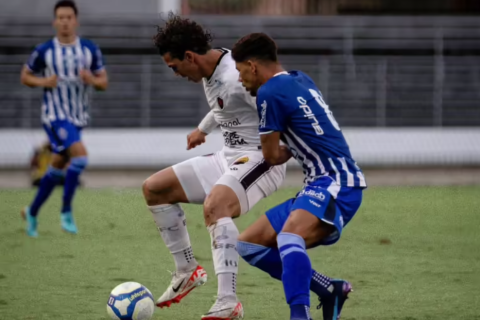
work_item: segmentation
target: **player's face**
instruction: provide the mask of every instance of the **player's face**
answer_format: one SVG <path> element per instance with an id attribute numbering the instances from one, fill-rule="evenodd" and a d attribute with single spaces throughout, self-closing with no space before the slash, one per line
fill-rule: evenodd
<path id="1" fill-rule="evenodd" d="M 166 53 L 163 58 L 168 67 L 172 69 L 176 75 L 186 78 L 190 81 L 197 83 L 201 81 L 203 77 L 200 72 L 199 68 L 195 62 L 195 58 L 193 54 L 189 52 L 187 52 L 184 59 L 180 60 L 171 56 L 170 53 Z"/>
<path id="2" fill-rule="evenodd" d="M 73 9 L 68 7 L 61 7 L 56 10 L 55 17 L 54 26 L 58 34 L 65 37 L 71 36 L 75 34 L 77 26 L 77 19 L 75 13 Z"/>
<path id="3" fill-rule="evenodd" d="M 250 61 L 245 62 L 237 62 L 236 67 L 239 72 L 239 80 L 245 88 L 251 95 L 255 97 L 260 86 L 259 80 L 256 74 L 257 74 L 256 69 L 256 65 Z"/>

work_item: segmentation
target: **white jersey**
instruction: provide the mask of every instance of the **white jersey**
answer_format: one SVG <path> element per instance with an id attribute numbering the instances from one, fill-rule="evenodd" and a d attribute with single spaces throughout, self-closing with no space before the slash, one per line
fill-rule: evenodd
<path id="1" fill-rule="evenodd" d="M 203 79 L 205 94 L 215 121 L 221 128 L 224 139 L 224 152 L 226 156 L 233 155 L 239 152 L 248 151 L 261 150 L 261 145 L 258 127 L 259 119 L 257 111 L 255 98 L 250 95 L 245 89 L 239 80 L 239 73 L 229 50 L 223 49 L 215 49 L 221 51 L 222 55 L 212 76 L 208 79 Z"/>

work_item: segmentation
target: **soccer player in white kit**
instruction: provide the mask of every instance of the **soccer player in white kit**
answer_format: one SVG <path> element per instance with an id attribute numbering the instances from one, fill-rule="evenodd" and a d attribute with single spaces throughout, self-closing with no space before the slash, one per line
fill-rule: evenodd
<path id="1" fill-rule="evenodd" d="M 193 158 L 156 173 L 145 181 L 143 187 L 144 196 L 160 233 L 175 260 L 176 270 L 173 274 L 171 284 L 157 302 L 157 306 L 164 307 L 179 302 L 194 288 L 206 282 L 207 274 L 194 258 L 186 225 L 184 213 L 179 203 L 190 203 L 203 204 L 205 222 L 211 237 L 211 245 L 215 272 L 218 278 L 218 297 L 209 312 L 202 316 L 202 320 L 243 319 L 243 308 L 236 295 L 236 283 L 239 256 L 236 248 L 239 232 L 232 219 L 246 213 L 260 200 L 276 191 L 284 181 L 286 166 L 271 166 L 263 158 L 258 127 L 259 121 L 254 99 L 243 88 L 239 80 L 239 75 L 229 49 L 211 49 L 212 36 L 195 22 L 170 13 L 168 20 L 164 26 L 159 27 L 154 42 L 165 62 L 176 74 L 196 83 L 202 82 L 211 110 L 196 129 L 187 137 L 187 148 L 191 149 L 205 142 L 206 135 L 220 125 L 225 144 L 222 150 L 210 155 Z"/>

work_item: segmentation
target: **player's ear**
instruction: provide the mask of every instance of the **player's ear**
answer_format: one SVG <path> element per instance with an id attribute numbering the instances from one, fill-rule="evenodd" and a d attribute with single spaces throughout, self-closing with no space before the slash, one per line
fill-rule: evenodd
<path id="1" fill-rule="evenodd" d="M 189 62 L 194 62 L 194 56 L 193 52 L 189 51 L 186 51 L 185 54 L 184 59 L 188 61 Z"/>
<path id="2" fill-rule="evenodd" d="M 252 74 L 254 74 L 254 76 L 257 72 L 257 67 L 255 63 L 252 60 L 248 60 L 248 63 L 250 67 Z"/>

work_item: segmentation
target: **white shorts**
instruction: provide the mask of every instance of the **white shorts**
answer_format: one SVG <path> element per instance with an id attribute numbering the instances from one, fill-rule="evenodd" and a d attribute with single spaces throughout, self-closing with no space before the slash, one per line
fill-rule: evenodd
<path id="1" fill-rule="evenodd" d="M 246 213 L 257 203 L 262 199 L 274 193 L 282 184 L 285 178 L 286 168 L 286 164 L 278 166 L 271 166 L 264 160 L 262 151 L 250 151 L 240 152 L 234 156 L 227 159 L 223 150 L 212 154 L 193 158 L 172 166 L 174 171 L 181 184 L 189 202 L 197 204 L 203 204 L 207 196 L 215 185 L 225 185 L 231 188 L 236 194 L 240 202 L 242 214 Z"/>

